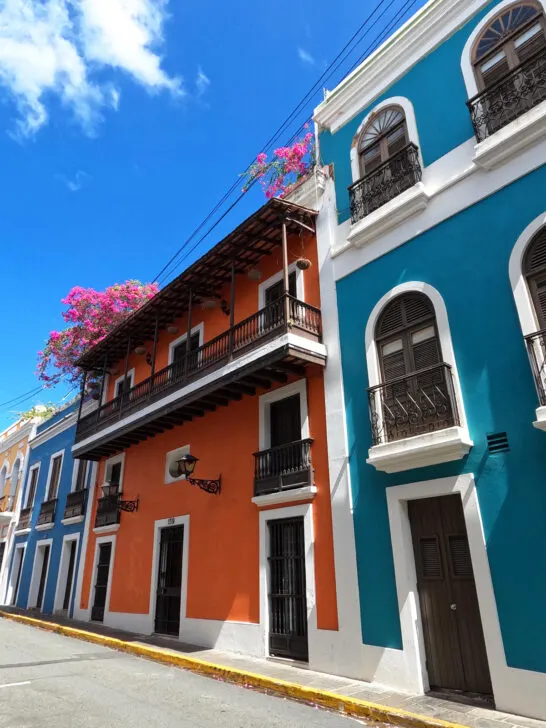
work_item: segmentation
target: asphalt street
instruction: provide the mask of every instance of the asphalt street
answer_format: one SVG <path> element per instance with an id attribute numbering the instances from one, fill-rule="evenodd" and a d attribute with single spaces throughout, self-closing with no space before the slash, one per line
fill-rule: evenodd
<path id="1" fill-rule="evenodd" d="M 0 728 L 92 728 L 175 728 L 212 728 L 223 726 L 236 728 L 357 728 L 357 721 L 308 706 L 208 678 L 63 636 L 43 631 L 7 620 L 0 619 Z"/>

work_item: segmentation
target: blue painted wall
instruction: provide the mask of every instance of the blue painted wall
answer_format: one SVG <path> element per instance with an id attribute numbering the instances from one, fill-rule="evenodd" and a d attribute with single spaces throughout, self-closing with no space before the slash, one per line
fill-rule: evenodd
<path id="1" fill-rule="evenodd" d="M 17 598 L 17 606 L 26 608 L 29 596 L 36 545 L 39 540 L 52 539 L 49 570 L 44 594 L 43 613 L 51 614 L 53 609 L 64 536 L 69 534 L 80 533 L 80 539 L 76 556 L 74 576 L 74 584 L 77 577 L 82 541 L 84 522 L 67 526 L 61 524 L 67 495 L 71 491 L 74 463 L 71 453 L 75 435 L 75 419 L 73 425 L 36 447 L 31 447 L 23 500 L 25 505 L 28 490 L 30 469 L 34 464 L 40 463 L 39 475 L 32 514 L 30 535 L 16 536 L 15 544 L 27 543 Z M 50 460 L 52 455 L 64 449 L 64 454 L 58 492 L 58 500 L 53 528 L 45 531 L 36 531 L 35 527 L 39 513 L 41 504 L 45 499 Z M 77 411 L 78 401 L 56 414 L 37 428 L 37 435 L 42 434 L 62 420 Z M 73 613 L 74 588 L 68 613 Z M 12 568 L 16 547 L 12 551 Z M 92 469 L 88 468 L 88 482 Z"/>
<path id="2" fill-rule="evenodd" d="M 424 165 L 429 165 L 456 147 L 473 137 L 473 130 L 466 102 L 468 98 L 461 68 L 461 59 L 465 43 L 477 24 L 498 3 L 492 2 L 476 15 L 445 42 L 423 59 L 365 109 L 333 135 L 327 131 L 320 133 L 320 149 L 322 164 L 334 164 L 337 204 L 340 223 L 349 218 L 349 197 L 347 189 L 352 182 L 350 163 L 350 150 L 353 139 L 362 121 L 378 103 L 394 96 L 401 96 L 410 99 L 414 107 Z"/>
<path id="3" fill-rule="evenodd" d="M 546 672 L 546 540 L 543 535 L 546 521 L 546 434 L 532 427 L 538 401 L 508 276 L 509 257 L 516 240 L 528 223 L 545 210 L 546 166 L 538 170 L 337 282 L 341 343 L 354 506 L 363 639 L 366 644 L 402 649 L 385 489 L 389 486 L 469 472 L 475 474 L 500 622 L 509 666 Z M 434 286 L 445 299 L 473 447 L 464 461 L 388 475 L 366 464 L 371 438 L 366 389 L 369 385 L 364 346 L 366 324 L 375 304 L 388 291 L 403 281 L 424 281 Z M 487 455 L 486 433 L 507 431 L 510 445 L 509 453 Z"/>

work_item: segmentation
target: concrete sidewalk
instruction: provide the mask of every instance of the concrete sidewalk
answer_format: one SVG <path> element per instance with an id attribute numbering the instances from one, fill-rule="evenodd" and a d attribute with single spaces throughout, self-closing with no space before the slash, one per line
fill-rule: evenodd
<path id="1" fill-rule="evenodd" d="M 232 653 L 186 645 L 177 640 L 158 636 L 146 636 L 109 628 L 99 624 L 33 614 L 20 609 L 1 607 L 0 616 L 73 637 L 100 644 L 163 663 L 178 666 L 200 674 L 236 683 L 248 688 L 252 688 L 314 704 L 376 723 L 385 723 L 412 728 L 458 728 L 463 725 L 472 728 L 546 728 L 546 722 L 499 712 L 485 707 L 478 707 L 428 696 L 421 696 L 399 693 L 363 682 L 316 672 L 279 661 L 252 658 Z"/>

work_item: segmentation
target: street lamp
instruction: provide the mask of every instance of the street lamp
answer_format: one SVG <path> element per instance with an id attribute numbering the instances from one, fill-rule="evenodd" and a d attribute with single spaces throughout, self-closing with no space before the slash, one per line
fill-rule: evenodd
<path id="1" fill-rule="evenodd" d="M 187 482 L 191 485 L 196 486 L 208 493 L 218 495 L 221 490 L 221 475 L 216 479 L 199 479 L 191 477 L 195 469 L 197 463 L 199 459 L 188 452 L 175 462 L 170 472 L 173 477 L 178 477 L 185 476 Z"/>

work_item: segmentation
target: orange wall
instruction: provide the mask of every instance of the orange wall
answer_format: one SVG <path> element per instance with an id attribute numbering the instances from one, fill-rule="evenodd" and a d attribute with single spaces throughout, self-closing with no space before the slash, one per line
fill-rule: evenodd
<path id="1" fill-rule="evenodd" d="M 252 455 L 258 448 L 258 426 L 259 406 L 258 394 L 249 396 L 126 450 L 122 497 L 129 499 L 141 497 L 138 513 L 121 513 L 121 526 L 117 535 L 110 604 L 110 610 L 125 613 L 148 613 L 155 520 L 190 514 L 190 532 L 187 617 L 248 622 L 259 622 L 259 509 L 252 503 L 254 462 Z M 315 561 L 318 628 L 335 630 L 338 626 L 326 439 L 322 369 L 308 369 L 308 401 L 310 433 L 313 438 L 312 457 L 318 491 L 314 501 Z M 213 478 L 222 473 L 222 493 L 218 496 L 209 495 L 183 481 L 165 485 L 164 478 L 166 452 L 185 445 L 191 445 L 191 451 L 200 458 L 196 477 Z M 91 531 L 86 557 L 82 595 L 82 608 L 88 608 L 95 550 L 95 535 Z M 99 486 L 103 479 L 104 467 L 104 461 L 99 466 L 96 497 L 100 496 Z"/>
<path id="2" fill-rule="evenodd" d="M 282 249 L 280 245 L 268 256 L 264 256 L 256 266 L 262 274 L 260 282 L 250 281 L 246 275 L 236 275 L 236 300 L 234 316 L 235 324 L 258 311 L 258 288 L 261 283 L 282 270 Z M 318 259 L 314 237 L 307 234 L 301 238 L 297 236 L 290 236 L 288 240 L 288 259 L 290 264 L 302 256 L 312 261 L 312 266 L 307 270 L 302 272 L 304 284 L 304 298 L 306 302 L 320 308 Z M 222 312 L 219 303 L 214 310 L 203 310 L 200 305 L 194 306 L 192 314 L 192 329 L 203 321 L 204 324 L 204 343 L 227 331 L 229 327 L 229 317 Z M 169 344 L 187 331 L 187 315 L 171 322 L 179 328 L 178 333 L 170 335 L 165 329 L 159 333 L 156 360 L 156 371 L 168 365 Z M 145 356 L 130 353 L 128 370 L 135 368 L 134 385 L 150 376 L 150 367 L 145 360 Z M 125 371 L 125 358 L 114 367 L 119 373 L 109 377 L 106 401 L 114 397 L 114 382 Z M 221 291 L 221 296 L 230 304 L 230 287 L 228 283 Z M 152 352 L 152 342 L 149 342 L 147 348 Z"/>

